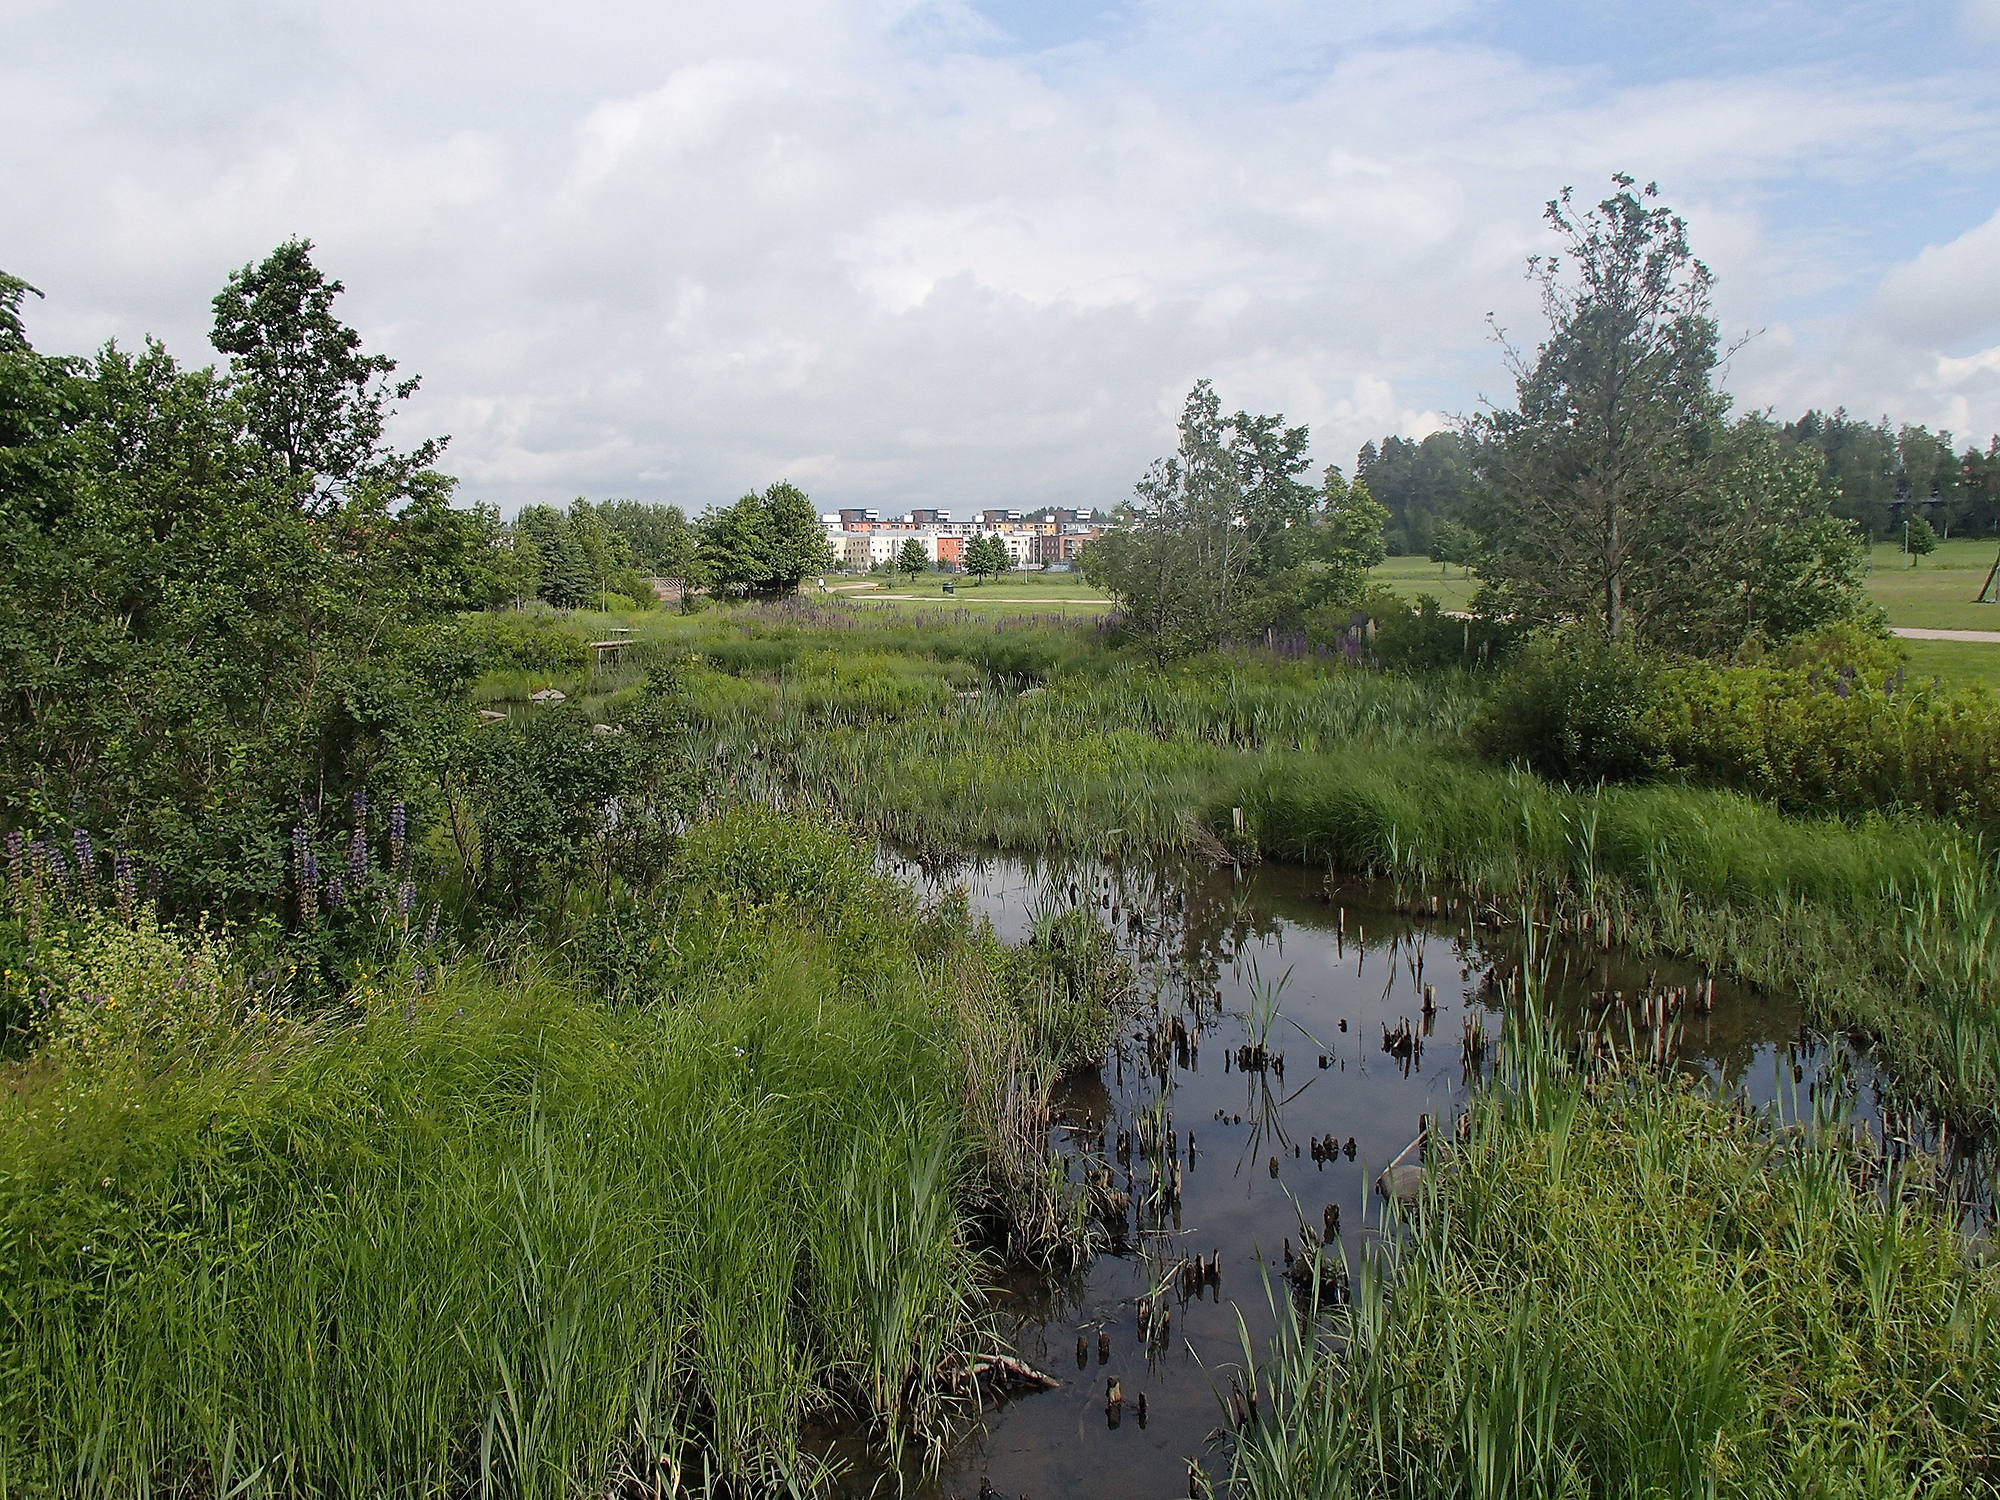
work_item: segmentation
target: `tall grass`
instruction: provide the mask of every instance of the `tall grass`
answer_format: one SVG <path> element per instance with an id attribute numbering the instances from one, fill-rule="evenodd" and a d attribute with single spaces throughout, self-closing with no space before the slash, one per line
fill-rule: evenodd
<path id="1" fill-rule="evenodd" d="M 1459 1137 L 1437 1143 L 1411 1227 L 1362 1259 L 1351 1304 L 1281 1321 L 1282 1344 L 1261 1371 L 1268 1415 L 1234 1434 L 1233 1490 L 1247 1500 L 1308 1494 L 1422 1497 L 1994 1494 L 2000 1469 L 2000 1278 L 1968 1265 L 1952 1213 L 1931 1198 L 1918 1162 L 1883 1179 L 1881 1154 L 1848 1126 L 1832 1087 L 1798 1121 L 1740 1111 L 1689 1079 L 1651 1070 L 1607 1078 L 1573 1070 L 1537 1026 L 1511 1021 L 1501 1046 L 1502 1081 L 1477 1099 Z"/>
<path id="2" fill-rule="evenodd" d="M 1948 825 L 1916 819 L 1798 820 L 1740 794 L 1674 786 L 1565 788 L 1524 773 L 1400 750 L 1357 747 L 1335 758 L 1266 757 L 1218 792 L 1205 815 L 1220 827 L 1230 807 L 1243 806 L 1262 848 L 1280 857 L 1383 876 L 1410 888 L 1445 882 L 1468 885 L 1506 911 L 1528 902 L 1540 919 L 1594 932 L 1608 919 L 1614 936 L 1645 951 L 1672 952 L 1801 994 L 1819 1023 L 1851 1029 L 1874 1041 L 1906 1092 L 1964 1125 L 1989 1129 L 2000 1116 L 2000 981 L 1994 944 L 2000 885 L 1984 845 Z"/>
<path id="3" fill-rule="evenodd" d="M 343 1016 L 300 1025 L 266 1013 L 202 1055 L 43 1050 L 13 1072 L 0 1111 L 0 1482 L 29 1491 L 221 1495 L 246 1480 L 286 1493 L 569 1494 L 631 1481 L 664 1487 L 813 1485 L 824 1461 L 801 1435 L 819 1414 L 864 1420 L 890 1462 L 922 1454 L 954 1410 L 943 1372 L 980 1343 L 981 1262 L 971 1232 L 1008 1181 L 967 1101 L 996 1081 L 1021 1093 L 1104 1026 L 1102 976 L 1085 932 L 1070 968 L 1002 949 L 958 909 L 914 913 L 839 836 L 742 813 L 687 838 L 654 931 L 686 956 L 604 1001 L 564 961 L 511 949 L 500 966 L 464 960 L 419 990 L 408 976 L 377 976 Z"/>

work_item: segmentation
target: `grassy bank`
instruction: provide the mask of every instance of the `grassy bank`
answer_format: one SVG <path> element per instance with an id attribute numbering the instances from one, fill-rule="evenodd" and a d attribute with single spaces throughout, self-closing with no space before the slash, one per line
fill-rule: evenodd
<path id="1" fill-rule="evenodd" d="M 1924 1161 L 1896 1162 L 1846 1126 L 1831 1088 L 1799 1122 L 1744 1114 L 1688 1080 L 1657 1072 L 1587 1077 L 1550 1049 L 1531 1022 L 1502 1041 L 1501 1079 L 1475 1102 L 1460 1138 L 1438 1141 L 1410 1233 L 1360 1266 L 1353 1300 L 1264 1362 L 1257 1415 L 1233 1434 L 1233 1482 L 1248 1500 L 1279 1496 L 1992 1495 L 2000 1480 L 2000 1277 L 1968 1267 L 1953 1215 L 1930 1195 Z"/>
<path id="2" fill-rule="evenodd" d="M 342 1007 L 309 1019 L 286 1015 L 281 983 L 233 977 L 213 948 L 104 921 L 71 945 L 92 958 L 67 977 L 94 1019 L 56 1034 L 8 1075 L 0 1115 L 0 1292 L 8 1324 L 0 1381 L 0 1477 L 6 1491 L 228 1495 L 250 1480 L 290 1493 L 599 1493 L 621 1481 L 813 1483 L 820 1463 L 800 1437 L 815 1416 L 863 1421 L 889 1455 L 917 1456 L 961 1400 L 935 1378 L 980 1347 L 981 1242 L 1002 1226 L 1059 1243 L 1066 1227 L 1059 1195 L 1040 1192 L 1016 1115 L 1036 1105 L 1038 1081 L 1104 1045 L 1104 976 L 1084 920 L 1066 943 L 1010 953 L 952 909 L 918 910 L 842 836 L 742 813 L 691 832 L 650 908 L 621 918 L 636 943 L 607 989 L 603 952 L 522 950 L 367 975 Z M 166 1024 L 190 991 L 207 995 L 199 1025 Z"/>

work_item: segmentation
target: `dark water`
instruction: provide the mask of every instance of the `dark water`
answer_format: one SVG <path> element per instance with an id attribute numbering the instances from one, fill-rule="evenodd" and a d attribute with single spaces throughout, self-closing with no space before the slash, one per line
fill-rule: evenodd
<path id="1" fill-rule="evenodd" d="M 1073 1175 L 1108 1165 L 1137 1201 L 1167 1158 L 1134 1145 L 1128 1171 L 1112 1144 L 1143 1115 L 1172 1135 L 1181 1198 L 1166 1212 L 1128 1215 L 1125 1243 L 1066 1280 L 1017 1277 L 997 1301 L 999 1327 L 1018 1357 L 1063 1381 L 1057 1390 L 1002 1400 L 956 1443 L 922 1496 L 974 1496 L 984 1481 L 1010 1496 L 1164 1497 L 1187 1494 L 1189 1462 L 1219 1466 L 1220 1401 L 1244 1366 L 1244 1339 L 1261 1359 L 1291 1290 L 1281 1277 L 1285 1249 L 1299 1249 L 1302 1224 L 1321 1230 L 1333 1205 L 1350 1265 L 1382 1223 L 1381 1201 L 1369 1191 L 1386 1165 L 1412 1154 L 1422 1115 L 1448 1122 L 1466 1100 L 1465 1027 L 1482 1027 L 1489 1056 L 1520 955 L 1512 929 L 1489 930 L 1444 898 L 1437 917 L 1398 914 L 1393 891 L 1354 883 L 1329 892 L 1317 873 L 1268 865 L 1245 875 L 1165 865 L 1036 867 L 1016 860 L 993 860 L 928 874 L 908 865 L 899 871 L 932 892 L 960 885 L 1005 941 L 1024 942 L 1038 916 L 1074 903 L 1090 905 L 1114 930 L 1139 983 L 1104 1066 L 1065 1079 L 1050 1145 L 1073 1158 Z M 1716 979 L 1712 1013 L 1685 1017 L 1678 1055 L 1756 1103 L 1802 1096 L 1826 1058 L 1802 1037 L 1799 1005 Z M 1580 940 L 1548 951 L 1550 988 L 1558 1006 L 1578 1015 L 1588 993 L 1692 985 L 1705 977 L 1692 967 L 1643 961 Z M 1187 1257 L 1220 1255 L 1220 1281 L 1187 1298 L 1177 1272 Z M 1283 1055 L 1283 1068 L 1239 1069 L 1237 1049 L 1253 1042 L 1261 1023 L 1268 1052 Z M 1142 1336 L 1137 1309 L 1142 1297 L 1163 1300 L 1171 1321 Z M 1147 1047 L 1178 1015 L 1189 1037 L 1184 1051 Z M 1107 1381 L 1117 1378 L 1125 1401 L 1115 1420 L 1107 1411 Z M 1407 1025 L 1414 1043 L 1397 1056 L 1384 1038 Z M 1310 1145 L 1331 1135 L 1339 1149 L 1324 1159 Z M 1425 985 L 1434 987 L 1434 1013 L 1424 1015 Z"/>

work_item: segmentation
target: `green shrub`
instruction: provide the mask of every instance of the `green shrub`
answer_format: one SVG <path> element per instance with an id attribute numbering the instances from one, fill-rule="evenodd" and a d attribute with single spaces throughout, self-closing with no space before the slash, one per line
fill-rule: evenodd
<path id="1" fill-rule="evenodd" d="M 1659 669 L 1656 661 L 1629 643 L 1611 641 L 1586 626 L 1531 641 L 1480 708 L 1470 728 L 1474 744 L 1489 758 L 1527 764 L 1542 774 L 1564 780 L 1622 779 L 1644 774 L 1649 768 L 1640 722 L 1650 706 Z"/>
<path id="2" fill-rule="evenodd" d="M 1663 671 L 1639 726 L 1647 764 L 1656 773 L 1686 775 L 1708 783 L 1750 790 L 1794 811 L 1917 810 L 1998 827 L 2000 819 L 2000 706 L 1984 687 L 1949 690 L 1903 684 L 1903 671 L 1881 672 L 1879 655 L 1859 669 L 1849 660 L 1830 665 L 1720 668 L 1699 662 Z"/>
<path id="3" fill-rule="evenodd" d="M 1376 625 L 1375 656 L 1387 666 L 1413 671 L 1435 671 L 1496 665 L 1517 646 L 1520 631 L 1489 619 L 1446 615 L 1435 597 L 1421 594 L 1414 606 L 1393 597 L 1368 600 L 1368 610 Z"/>
<path id="4" fill-rule="evenodd" d="M 843 827 L 804 822 L 757 806 L 735 808 L 692 829 L 676 848 L 671 875 L 675 885 L 755 907 L 782 907 L 802 917 L 816 930 L 831 931 L 865 907 L 875 914 L 907 902 L 907 892 L 876 872 L 867 847 Z"/>
<path id="5" fill-rule="evenodd" d="M 1650 770 L 1747 790 L 1795 811 L 1911 810 L 2000 825 L 2000 791 L 1993 774 L 2000 751 L 2000 706 L 1983 687 L 1951 690 L 1906 681 L 1904 652 L 1892 638 L 1863 625 L 1844 625 L 1750 655 L 1729 668 L 1695 661 L 1663 670 L 1639 728 Z"/>
<path id="6" fill-rule="evenodd" d="M 148 908 L 129 923 L 95 911 L 47 940 L 38 959 L 49 998 L 38 1028 L 45 1041 L 86 1058 L 120 1054 L 161 1057 L 205 1051 L 249 1013 L 253 1001 L 240 973 L 235 971 L 228 943 L 211 932 L 162 927 Z"/>
<path id="7" fill-rule="evenodd" d="M 484 671 L 511 669 L 536 673 L 558 674 L 585 671 L 590 665 L 590 649 L 580 635 L 549 618 L 513 612 L 489 612 L 474 617 L 465 628 L 470 644 L 480 652 Z"/>

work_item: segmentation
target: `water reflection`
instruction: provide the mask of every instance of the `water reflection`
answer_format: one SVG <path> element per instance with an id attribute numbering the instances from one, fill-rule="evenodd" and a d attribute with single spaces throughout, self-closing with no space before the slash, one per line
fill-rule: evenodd
<path id="1" fill-rule="evenodd" d="M 924 1495 L 1161 1496 L 1184 1493 L 1190 1464 L 1217 1462 L 1223 1405 L 1243 1378 L 1244 1340 L 1261 1351 L 1287 1301 L 1286 1262 L 1324 1239 L 1328 1265 L 1357 1262 L 1365 1237 L 1381 1232 L 1383 1205 L 1370 1188 L 1430 1129 L 1448 1129 L 1492 1055 L 1505 1007 L 1520 994 L 1522 931 L 1449 895 L 1398 902 L 1395 891 L 1358 882 L 1331 886 L 1311 871 L 1267 865 L 1245 875 L 1176 863 L 1033 862 L 993 858 L 926 868 L 890 859 L 929 895 L 962 885 L 972 910 L 1014 944 L 1059 910 L 1087 906 L 1112 930 L 1136 987 L 1104 1065 L 1061 1080 L 1048 1143 L 1096 1194 L 1112 1249 L 1066 1280 L 1012 1277 L 998 1299 L 999 1328 L 1017 1355 L 1065 1382 L 1052 1392 L 1000 1402 L 956 1445 Z M 1543 940 L 1549 995 L 1564 1026 L 1607 1047 L 1665 1049 L 1757 1105 L 1815 1090 L 1828 1056 L 1803 1030 L 1799 1004 L 1672 962 L 1641 960 L 1581 933 Z M 1863 1077 L 1859 1114 L 1880 1129 L 1863 1059 L 1841 1060 Z"/>

